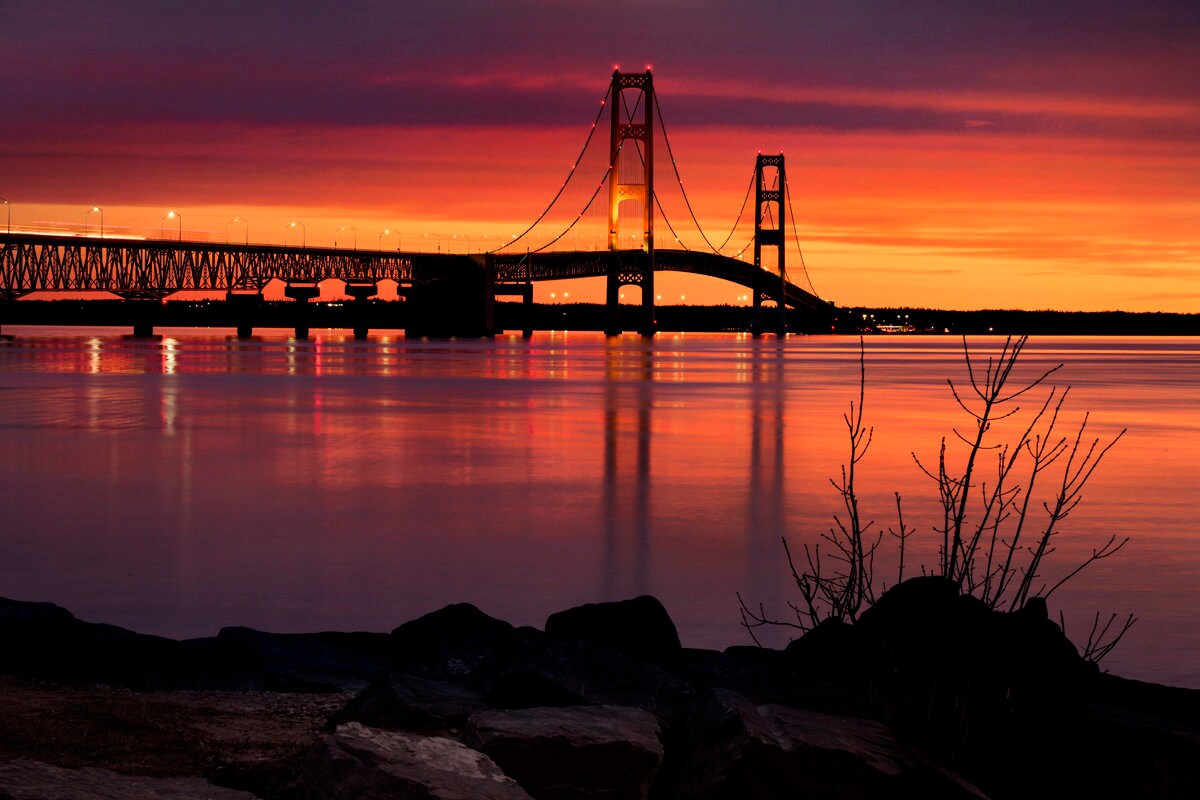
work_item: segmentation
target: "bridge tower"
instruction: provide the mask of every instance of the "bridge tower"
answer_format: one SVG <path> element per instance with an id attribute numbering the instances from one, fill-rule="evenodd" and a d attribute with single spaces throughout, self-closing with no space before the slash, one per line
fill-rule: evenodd
<path id="1" fill-rule="evenodd" d="M 612 73 L 610 118 L 609 239 L 610 258 L 607 282 L 607 334 L 620 334 L 619 307 L 619 289 L 625 285 L 638 285 L 642 295 L 642 318 L 638 327 L 642 334 L 653 334 L 655 325 L 654 300 L 653 127 L 654 99 L 651 70 L 647 68 L 644 73 L 624 73 L 617 69 Z M 631 258 L 631 251 L 622 252 L 619 233 L 620 207 L 625 200 L 640 201 L 642 209 L 641 258 Z"/>
<path id="2" fill-rule="evenodd" d="M 784 203 L 786 187 L 785 161 L 782 153 L 775 155 L 766 155 L 759 153 L 756 158 L 755 179 L 755 210 L 754 265 L 762 269 L 762 247 L 775 247 L 780 283 L 777 298 L 769 291 L 755 289 L 752 331 L 757 336 L 762 332 L 762 301 L 775 299 L 778 307 L 778 334 L 786 333 L 786 276 L 785 263 L 786 245 Z M 766 188 L 765 170 L 777 170 L 772 188 Z M 764 227 L 764 218 L 774 222 L 768 227 Z"/>

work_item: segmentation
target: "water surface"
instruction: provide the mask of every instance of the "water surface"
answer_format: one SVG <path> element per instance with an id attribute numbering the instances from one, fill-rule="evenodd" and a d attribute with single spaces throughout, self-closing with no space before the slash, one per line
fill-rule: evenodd
<path id="1" fill-rule="evenodd" d="M 541 625 L 549 613 L 579 603 L 651 593 L 663 599 L 688 646 L 720 647 L 749 640 L 738 624 L 736 592 L 782 617 L 796 596 L 782 558 L 781 535 L 799 547 L 828 531 L 839 500 L 829 483 L 848 453 L 842 416 L 858 395 L 859 343 L 856 338 L 662 334 L 652 340 L 559 332 L 486 341 L 430 342 L 379 333 L 360 343 L 342 331 L 320 331 L 303 343 L 278 330 L 241 342 L 222 330 L 164 329 L 162 341 L 124 339 L 118 329 L 6 328 L 17 339 L 0 345 L 0 554 L 0 596 L 56 602 L 85 618 L 175 637 L 205 636 L 233 623 L 278 631 L 385 629 L 451 602 L 468 601 L 513 623 Z M 1051 598 L 1073 635 L 1084 635 L 1094 613 L 1134 612 L 1141 620 L 1104 664 L 1116 673 L 1200 688 L 1200 538 L 1195 534 L 1197 458 L 1200 453 L 1200 339 L 1044 338 L 1031 341 L 1019 373 L 1026 378 L 1063 362 L 1053 381 L 1071 389 L 1064 422 L 1076 424 L 1090 411 L 1089 436 L 1126 435 L 1096 473 L 1045 571 L 1051 579 L 1113 533 L 1133 537 L 1125 552 L 1088 570 Z M 865 340 L 866 416 L 875 438 L 858 474 L 864 510 L 882 528 L 895 524 L 892 492 L 903 494 L 906 520 L 921 530 L 908 557 L 909 572 L 935 559 L 936 495 L 912 455 L 934 464 L 941 436 L 971 428 L 945 384 L 966 379 L 960 339 L 898 336 Z M 880 577 L 891 582 L 896 562 L 886 542 Z M 1003 340 L 977 340 L 980 355 Z"/>

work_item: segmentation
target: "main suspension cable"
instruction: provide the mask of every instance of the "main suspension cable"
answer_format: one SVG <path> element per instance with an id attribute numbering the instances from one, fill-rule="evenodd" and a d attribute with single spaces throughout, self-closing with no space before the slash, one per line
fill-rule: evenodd
<path id="1" fill-rule="evenodd" d="M 572 230 L 584 216 L 595 201 L 598 194 L 610 177 L 617 159 L 619 158 L 624 146 L 624 141 L 618 147 L 617 151 L 613 155 L 603 177 L 582 210 L 561 233 L 541 246 L 530 251 L 534 253 L 540 252 L 561 240 L 564 236 Z"/>
<path id="2" fill-rule="evenodd" d="M 685 251 L 691 251 L 685 242 L 682 241 L 669 219 L 662 205 L 657 192 L 654 192 L 654 203 L 658 208 L 661 216 L 674 238 L 676 243 L 680 245 Z"/>
<path id="3" fill-rule="evenodd" d="M 508 242 L 488 252 L 494 253 L 513 245 L 522 239 L 542 221 L 550 211 L 566 189 L 574 175 L 595 134 L 599 122 L 604 112 L 611 94 L 612 88 L 611 83 L 600 105 L 600 109 L 592 125 L 582 149 L 577 157 L 561 187 L 541 214 L 520 234 L 514 237 Z M 538 248 L 539 251 L 544 248 Z"/>
<path id="4" fill-rule="evenodd" d="M 785 193 L 788 203 L 788 211 L 793 230 L 793 235 L 796 242 L 796 246 L 802 268 L 807 283 L 813 295 L 819 297 L 813 285 L 805 263 L 803 252 L 800 246 L 800 241 L 795 222 L 795 215 L 793 210 L 790 192 L 790 185 L 785 179 L 784 183 Z"/>
<path id="5" fill-rule="evenodd" d="M 752 173 L 748 182 L 747 188 L 739 211 L 732 228 L 721 245 L 717 249 L 718 254 L 727 246 L 742 221 L 742 216 L 745 210 L 751 192 L 754 186 L 755 175 Z"/>
<path id="6" fill-rule="evenodd" d="M 704 241 L 713 252 L 719 254 L 719 249 L 714 247 L 698 221 L 683 184 L 668 136 L 660 105 L 655 92 L 654 101 L 658 116 L 659 125 L 663 133 L 663 137 L 676 179 L 679 185 L 687 208 L 691 217 Z"/>

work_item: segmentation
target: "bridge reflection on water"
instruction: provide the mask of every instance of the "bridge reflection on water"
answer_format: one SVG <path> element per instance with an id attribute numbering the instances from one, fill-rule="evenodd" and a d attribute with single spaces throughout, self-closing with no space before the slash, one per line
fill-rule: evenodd
<path id="1" fill-rule="evenodd" d="M 31 431 L 45 453 L 23 460 L 52 471 L 58 432 L 86 432 L 74 461 L 99 473 L 78 476 L 77 488 L 92 483 L 103 497 L 100 527 L 118 542 L 146 515 L 193 585 L 223 580 L 223 569 L 188 551 L 189 543 L 268 525 L 306 551 L 318 539 L 347 528 L 363 539 L 355 549 L 422 550 L 422 518 L 463 546 L 490 553 L 494 546 L 473 540 L 498 524 L 490 515 L 501 514 L 521 532 L 498 536 L 523 551 L 564 524 L 578 530 L 562 531 L 583 554 L 597 547 L 595 563 L 579 563 L 577 576 L 593 575 L 593 581 L 570 589 L 588 599 L 610 599 L 660 591 L 680 556 L 705 558 L 707 532 L 688 544 L 692 555 L 680 552 L 674 536 L 655 535 L 665 518 L 687 520 L 708 500 L 697 497 L 690 475 L 707 484 L 714 472 L 740 476 L 722 486 L 719 516 L 702 524 L 723 529 L 746 560 L 738 586 L 771 587 L 779 584 L 778 538 L 785 520 L 785 341 L 748 347 L 714 372 L 668 340 L 587 338 L 571 347 L 562 333 L 541 347 L 512 338 L 472 343 L 411 342 L 393 335 L 362 342 L 342 333 L 297 342 L 278 331 L 252 341 L 168 331 L 160 341 L 119 338 L 110 330 L 45 336 L 30 328 L 0 353 L 5 375 L 60 376 L 36 398 L 19 389 L 9 406 L 8 425 Z M 692 434 L 688 422 L 708 393 L 726 385 L 745 396 L 747 406 L 728 418 L 728 433 L 712 423 Z M 414 501 L 431 479 L 441 485 L 415 506 L 385 512 L 397 497 Z M 229 486 L 224 476 L 244 475 L 245 486 L 224 489 L 219 507 L 212 507 L 215 486 Z M 50 537 L 74 541 L 76 525 L 96 533 L 81 516 Z M 354 507 L 313 499 L 346 491 Z M 547 568 L 544 555 L 531 555 L 521 570 Z M 382 544 L 371 528 L 394 531 L 402 539 Z M 71 503 L 89 519 L 95 502 Z M 246 545 L 228 545 L 235 564 Z M 379 485 L 386 493 L 367 499 L 366 488 Z M 281 573 L 280 580 L 292 587 L 297 575 Z M 434 561 L 423 569 L 455 571 Z M 464 502 L 470 522 L 456 520 Z M 280 513 L 280 501 L 302 514 Z M 560 446 L 574 451 L 558 461 Z"/>

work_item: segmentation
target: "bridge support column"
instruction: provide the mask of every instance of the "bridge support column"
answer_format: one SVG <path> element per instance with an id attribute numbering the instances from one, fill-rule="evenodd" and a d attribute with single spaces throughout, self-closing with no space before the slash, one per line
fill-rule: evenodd
<path id="1" fill-rule="evenodd" d="M 234 318 L 237 338 L 242 339 L 252 338 L 253 330 L 253 321 L 263 302 L 262 292 L 258 290 L 234 289 L 227 290 L 226 301 L 231 310 L 231 314 Z"/>
<path id="2" fill-rule="evenodd" d="M 7 314 L 10 303 L 15 302 L 15 298 L 6 293 L 0 293 L 0 341 L 12 341 L 16 338 L 10 334 L 2 334 L 2 327 L 3 319 Z"/>
<path id="3" fill-rule="evenodd" d="M 655 333 L 654 292 L 654 195 L 653 180 L 654 110 L 655 106 L 652 73 L 648 67 L 644 73 L 623 73 L 615 68 L 611 82 L 609 196 L 609 248 L 614 257 L 609 270 L 606 335 L 618 335 L 621 331 L 619 300 L 619 290 L 622 285 L 638 284 L 642 291 L 642 311 L 638 329 L 643 336 L 651 336 Z M 642 260 L 628 270 L 621 264 L 620 213 L 621 204 L 628 200 L 640 201 L 642 212 Z M 641 174 L 630 164 L 629 175 L 622 171 L 621 149 L 630 139 L 634 140 L 635 149 L 641 154 L 642 167 Z M 630 105 L 622 95 L 626 90 L 641 95 Z"/>
<path id="4" fill-rule="evenodd" d="M 607 279 L 605 336 L 619 336 L 622 332 L 620 316 L 620 292 L 621 284 L 618 266 L 614 264 L 610 269 Z"/>
<path id="5" fill-rule="evenodd" d="M 763 268 L 762 251 L 764 247 L 774 247 L 779 278 L 778 316 L 776 332 L 780 335 L 786 334 L 786 245 L 785 208 L 786 176 L 784 154 L 766 155 L 759 153 L 756 160 L 755 177 L 755 204 L 754 265 Z M 755 335 L 760 335 L 762 329 L 761 314 L 761 298 L 756 290 Z M 773 184 L 768 187 L 765 177 L 766 170 L 775 170 Z"/>
<path id="6" fill-rule="evenodd" d="M 126 299 L 125 303 L 129 310 L 132 321 L 132 338 L 155 338 L 154 328 L 161 306 L 161 301 L 149 299 Z"/>
<path id="7" fill-rule="evenodd" d="M 442 338 L 459 337 L 477 338 L 488 335 L 485 325 L 486 279 L 478 260 L 469 256 L 446 256 L 417 260 L 414 265 L 413 284 L 408 294 L 405 336 Z"/>
<path id="8" fill-rule="evenodd" d="M 523 289 L 522 298 L 523 325 L 522 332 L 522 336 L 527 339 L 533 337 L 533 287 L 532 282 L 527 281 Z"/>
<path id="9" fill-rule="evenodd" d="M 358 340 L 365 340 L 369 334 L 368 315 L 368 300 L 378 294 L 378 286 L 376 282 L 356 281 L 347 281 L 344 292 L 352 298 L 352 327 L 354 338 Z"/>
<path id="10" fill-rule="evenodd" d="M 284 292 L 285 296 L 296 301 L 294 312 L 294 325 L 295 339 L 307 339 L 309 335 L 310 316 L 307 307 L 310 300 L 320 296 L 319 286 L 315 283 L 288 283 L 285 287 Z"/>
<path id="11" fill-rule="evenodd" d="M 643 274 L 640 286 L 642 293 L 642 319 L 638 331 L 644 336 L 653 336 L 656 331 L 654 274 L 653 265 L 653 257 L 650 253 L 648 266 Z"/>
<path id="12" fill-rule="evenodd" d="M 486 337 L 494 337 L 496 333 L 495 308 L 496 286 L 496 271 L 494 254 L 489 253 L 484 255 L 482 263 L 484 274 L 484 328 Z"/>

